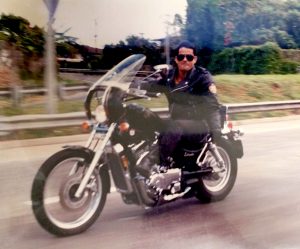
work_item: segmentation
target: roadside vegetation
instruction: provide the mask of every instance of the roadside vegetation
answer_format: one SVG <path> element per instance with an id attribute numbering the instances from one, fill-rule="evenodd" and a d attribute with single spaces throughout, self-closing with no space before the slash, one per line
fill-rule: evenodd
<path id="1" fill-rule="evenodd" d="M 228 103 L 256 102 L 269 101 L 294 100 L 300 99 L 300 74 L 292 74 L 288 75 L 217 75 L 213 77 L 217 85 L 218 89 L 218 95 L 221 102 Z"/>
<path id="2" fill-rule="evenodd" d="M 300 74 L 274 75 L 231 75 L 225 74 L 223 75 L 217 75 L 213 76 L 218 89 L 218 97 L 221 103 L 238 103 L 271 101 L 294 100 L 300 100 Z M 45 96 L 28 96 L 23 98 L 21 107 L 17 108 L 13 107 L 10 99 L 6 98 L 0 98 L 0 115 L 6 116 L 32 114 L 41 114 L 46 113 L 45 104 Z M 83 106 L 83 99 L 81 100 L 58 101 L 58 112 L 60 113 L 84 111 Z M 150 102 L 145 99 L 138 102 L 147 107 L 167 107 L 167 102 L 164 96 L 161 97 Z"/>

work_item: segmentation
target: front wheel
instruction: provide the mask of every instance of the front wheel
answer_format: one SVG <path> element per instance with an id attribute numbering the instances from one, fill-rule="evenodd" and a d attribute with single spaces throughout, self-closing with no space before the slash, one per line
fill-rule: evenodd
<path id="1" fill-rule="evenodd" d="M 77 234 L 83 232 L 93 224 L 100 214 L 105 204 L 107 192 L 105 189 L 107 179 L 100 174 L 98 170 L 94 172 L 83 194 L 78 198 L 75 197 L 75 193 L 87 168 L 93 157 L 93 153 L 82 149 L 65 149 L 55 154 L 46 161 L 41 167 L 34 178 L 31 195 L 33 212 L 40 225 L 50 233 L 60 236 L 65 236 Z"/>
<path id="2" fill-rule="evenodd" d="M 229 194 L 233 187 L 236 179 L 237 173 L 237 159 L 231 154 L 229 149 L 225 148 L 228 146 L 224 146 L 216 146 L 224 162 L 224 170 L 221 172 L 208 174 L 200 178 L 199 181 L 194 188 L 196 198 L 205 203 L 213 201 L 218 201 L 222 200 Z M 216 160 L 212 154 L 208 150 L 207 160 L 208 166 L 209 166 L 215 169 L 217 168 L 216 164 L 217 164 Z"/>

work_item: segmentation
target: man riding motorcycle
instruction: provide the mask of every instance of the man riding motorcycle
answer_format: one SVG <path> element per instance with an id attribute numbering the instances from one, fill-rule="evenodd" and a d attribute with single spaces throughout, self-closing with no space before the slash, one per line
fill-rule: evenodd
<path id="1" fill-rule="evenodd" d="M 211 132 L 215 143 L 221 138 L 220 105 L 216 96 L 216 87 L 213 82 L 211 74 L 204 68 L 196 66 L 197 59 L 195 46 L 187 41 L 182 41 L 175 51 L 175 67 L 171 70 L 158 81 L 141 86 L 149 91 L 165 93 L 168 100 L 171 119 L 166 124 L 160 136 L 160 165 L 168 167 L 172 159 L 172 155 L 183 137 L 193 137 L 204 133 Z M 203 125 L 203 120 L 207 123 L 209 130 L 207 130 L 207 126 Z"/>
<path id="2" fill-rule="evenodd" d="M 132 100 L 147 98 L 158 95 L 132 87 L 136 75 L 147 58 L 141 54 L 131 55 L 115 66 L 89 88 L 84 104 L 86 113 L 92 127 L 89 138 L 84 146 L 76 145 L 68 145 L 49 157 L 39 168 L 34 178 L 31 193 L 32 210 L 39 224 L 50 233 L 60 236 L 67 236 L 81 233 L 90 227 L 97 219 L 105 206 L 107 195 L 111 190 L 112 182 L 126 204 L 135 204 L 147 208 L 158 206 L 182 198 L 196 197 L 202 202 L 221 201 L 230 193 L 236 180 L 238 166 L 237 159 L 243 156 L 242 142 L 239 138 L 241 132 L 231 129 L 222 131 L 222 139 L 217 140 L 217 146 L 213 141 L 205 121 L 208 120 L 212 131 L 216 134 L 221 126 L 226 125 L 222 120 L 222 125 L 213 122 L 218 121 L 218 103 L 215 97 L 212 81 L 207 71 L 194 66 L 196 60 L 194 50 L 186 43 L 179 48 L 175 61 L 177 65 L 175 70 L 154 85 L 159 88 L 164 88 L 170 102 L 171 118 L 164 129 L 166 120 L 153 111 L 138 104 L 131 103 Z M 173 156 L 173 162 L 165 167 L 159 160 L 159 140 L 163 149 L 176 146 L 176 151 L 163 151 L 162 159 L 167 161 L 166 156 Z M 225 112 L 220 115 L 223 119 L 227 108 L 219 107 Z M 172 136 L 176 136 L 177 140 L 172 140 Z M 186 137 L 193 138 L 187 142 Z M 144 168 L 144 162 L 148 162 Z"/>

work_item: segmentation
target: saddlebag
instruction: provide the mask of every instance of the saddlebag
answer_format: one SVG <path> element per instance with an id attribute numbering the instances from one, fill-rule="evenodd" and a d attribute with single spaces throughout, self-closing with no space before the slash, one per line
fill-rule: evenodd
<path id="1" fill-rule="evenodd" d="M 242 141 L 239 139 L 233 140 L 235 139 L 230 139 L 229 142 L 231 143 L 231 147 L 234 154 L 237 158 L 242 158 L 244 154 Z"/>

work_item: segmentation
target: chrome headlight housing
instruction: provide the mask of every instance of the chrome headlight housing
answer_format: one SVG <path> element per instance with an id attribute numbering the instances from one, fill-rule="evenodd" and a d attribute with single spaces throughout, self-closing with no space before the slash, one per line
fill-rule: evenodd
<path id="1" fill-rule="evenodd" d="M 103 123 L 107 119 L 104 108 L 102 105 L 98 105 L 100 106 L 97 106 L 94 113 L 95 115 L 95 120 L 100 123 Z"/>

